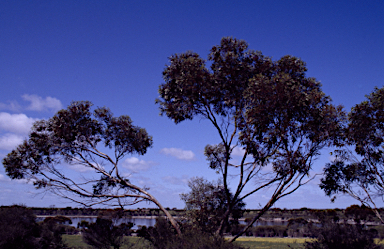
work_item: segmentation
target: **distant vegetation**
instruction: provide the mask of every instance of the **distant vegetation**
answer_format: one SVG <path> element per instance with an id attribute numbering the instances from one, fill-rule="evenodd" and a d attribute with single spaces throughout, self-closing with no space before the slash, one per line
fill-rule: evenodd
<path id="1" fill-rule="evenodd" d="M 165 216 L 159 208 L 155 208 L 121 209 L 118 208 L 114 209 L 104 209 L 82 208 L 78 208 L 68 207 L 64 208 L 50 207 L 46 208 L 40 207 L 31 207 L 29 208 L 35 215 L 58 216 L 102 216 L 109 213 L 122 213 L 125 217 L 136 216 Z M 269 219 L 280 219 L 287 222 L 290 219 L 300 218 L 309 219 L 318 219 L 318 214 L 331 215 L 336 215 L 342 219 L 347 219 L 349 214 L 345 212 L 353 208 L 361 207 L 354 205 L 346 209 L 311 209 L 307 208 L 293 209 L 288 209 L 272 208 L 263 216 L 264 220 Z M 242 218 L 246 220 L 252 217 L 260 211 L 259 209 L 245 209 Z M 166 208 L 173 216 L 184 216 L 186 212 L 186 209 Z M 381 222 L 368 208 L 364 220 L 370 222 Z M 380 215 L 384 215 L 384 208 L 379 208 Z M 0 209 L 8 208 L 11 206 L 0 206 Z"/>

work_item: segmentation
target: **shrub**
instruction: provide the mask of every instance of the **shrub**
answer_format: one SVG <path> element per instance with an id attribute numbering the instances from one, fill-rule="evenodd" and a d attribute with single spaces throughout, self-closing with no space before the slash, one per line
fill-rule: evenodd
<path id="1" fill-rule="evenodd" d="M 151 243 L 152 247 L 158 249 L 177 249 L 181 248 L 196 249 L 238 249 L 242 247 L 227 242 L 224 238 L 220 237 L 216 237 L 193 226 L 184 225 L 182 228 L 182 237 L 178 236 L 174 229 L 167 220 L 162 218 L 158 218 L 155 227 L 150 227 L 148 228 L 144 226 L 137 230 L 138 236 L 142 237 Z"/>
<path id="2" fill-rule="evenodd" d="M 323 223 L 322 226 L 317 229 L 317 233 L 316 240 L 311 242 L 305 242 L 305 249 L 338 249 L 342 248 L 355 249 L 378 249 L 383 247 L 374 243 L 374 239 L 375 233 L 371 230 L 362 229 L 364 228 L 359 225 L 352 225 L 336 223 Z"/>
<path id="3" fill-rule="evenodd" d="M 60 227 L 54 219 L 49 219 L 45 222 L 38 224 L 36 221 L 36 217 L 31 210 L 21 206 L 13 206 L 11 207 L 4 207 L 0 209 L 0 248 L 3 249 L 49 249 L 59 249 L 66 248 L 65 244 L 62 240 Z"/>
<path id="4" fill-rule="evenodd" d="M 253 236 L 262 237 L 286 237 L 287 235 L 287 227 L 285 226 L 280 226 L 276 225 L 274 226 L 257 226 L 252 229 L 253 235 Z"/>
<path id="5" fill-rule="evenodd" d="M 307 237 L 311 236 L 312 224 L 305 219 L 300 217 L 299 218 L 295 218 L 289 219 L 287 227 L 287 235 L 291 237 Z"/>
<path id="6" fill-rule="evenodd" d="M 90 223 L 87 228 L 83 230 L 83 239 L 85 243 L 99 249 L 109 249 L 111 245 L 115 249 L 120 248 L 124 241 L 123 235 L 125 231 L 119 227 L 113 225 L 112 220 L 108 219 L 101 218 L 97 218 L 96 223 Z"/>
<path id="7" fill-rule="evenodd" d="M 38 239 L 40 234 L 40 230 L 38 225 L 35 220 L 36 218 L 32 211 L 24 207 L 20 206 L 14 206 L 12 207 L 4 207 L 0 209 L 0 248 L 5 249 L 12 249 L 16 248 L 21 249 L 34 248 L 38 248 Z"/>

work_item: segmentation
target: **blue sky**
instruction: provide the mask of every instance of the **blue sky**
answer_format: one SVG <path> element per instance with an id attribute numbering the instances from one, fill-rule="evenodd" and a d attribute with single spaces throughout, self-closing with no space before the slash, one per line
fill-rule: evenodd
<path id="1" fill-rule="evenodd" d="M 188 191 L 187 180 L 194 176 L 202 176 L 210 180 L 218 179 L 218 175 L 209 169 L 203 153 L 205 145 L 219 143 L 219 138 L 207 121 L 197 119 L 176 125 L 168 118 L 159 116 L 159 110 L 155 103 L 158 87 L 162 82 L 162 72 L 170 55 L 191 50 L 206 58 L 210 48 L 219 43 L 222 37 L 230 36 L 247 41 L 251 49 L 258 50 L 276 60 L 287 54 L 299 57 L 307 63 L 308 75 L 322 82 L 324 92 L 332 98 L 335 104 L 343 104 L 347 110 L 364 100 L 364 96 L 372 91 L 375 86 L 382 87 L 384 75 L 384 1 L 215 1 L 1 1 L 0 8 L 0 159 L 25 138 L 33 121 L 51 117 L 59 108 L 64 108 L 73 100 L 89 100 L 96 106 L 108 106 L 115 115 L 128 114 L 136 125 L 146 128 L 149 134 L 153 136 L 154 144 L 145 156 L 128 156 L 123 166 L 132 176 L 132 182 L 150 187 L 154 195 L 167 207 L 183 208 L 178 194 Z M 30 206 L 77 206 L 49 194 L 37 195 L 31 184 L 20 181 L 11 181 L 0 167 L 0 205 L 23 204 Z M 325 208 L 346 207 L 356 202 L 344 196 L 331 203 L 318 187 L 318 179 L 277 203 L 275 207 L 290 208 Z M 247 208 L 258 208 L 266 199 L 260 193 L 246 200 Z M 315 164 L 313 173 L 320 172 L 329 156 L 329 151 L 324 151 L 322 157 Z M 77 174 L 85 173 L 78 169 Z"/>

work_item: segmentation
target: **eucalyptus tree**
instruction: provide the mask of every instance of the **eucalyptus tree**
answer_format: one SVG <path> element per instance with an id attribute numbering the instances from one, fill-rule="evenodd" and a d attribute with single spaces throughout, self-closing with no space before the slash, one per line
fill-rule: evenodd
<path id="1" fill-rule="evenodd" d="M 121 170 L 121 162 L 126 155 L 135 154 L 144 155 L 152 144 L 152 137 L 142 128 L 133 125 L 129 116 L 114 117 L 111 111 L 104 107 L 97 108 L 92 112 L 91 108 L 92 104 L 88 101 L 72 102 L 66 110 L 61 110 L 50 119 L 35 122 L 27 139 L 3 159 L 3 164 L 8 176 L 13 179 L 26 179 L 33 182 L 36 188 L 50 191 L 57 195 L 87 206 L 98 204 L 105 204 L 122 207 L 135 204 L 144 201 L 154 202 L 166 215 L 180 235 L 180 230 L 175 220 L 153 195 L 149 193 L 147 188 L 138 186 L 132 183 L 132 177 Z M 71 173 L 68 169 L 70 165 L 86 167 L 92 175 L 87 174 L 82 177 Z"/>
<path id="2" fill-rule="evenodd" d="M 376 206 L 377 198 L 382 201 L 384 197 L 384 87 L 381 88 L 377 88 L 361 103 L 354 106 L 348 116 L 348 123 L 344 133 L 345 146 L 335 151 L 335 160 L 324 167 L 324 177 L 322 178 L 320 186 L 328 196 L 332 196 L 334 201 L 336 194 L 341 193 L 349 195 L 361 202 L 361 204 L 371 207 L 382 223 L 384 222 Z M 354 148 L 353 152 L 349 148 Z"/>
<path id="3" fill-rule="evenodd" d="M 215 234 L 221 235 L 233 207 L 244 199 L 261 191 L 271 190 L 271 195 L 260 211 L 234 239 L 253 225 L 276 201 L 292 193 L 311 179 L 310 171 L 314 161 L 324 147 L 338 141 L 340 122 L 343 118 L 342 108 L 333 106 L 329 97 L 322 92 L 320 83 L 313 78 L 306 77 L 307 68 L 302 60 L 291 56 L 285 56 L 276 62 L 259 52 L 248 49 L 248 44 L 244 41 L 232 38 L 222 38 L 220 45 L 213 46 L 208 57 L 210 68 L 206 67 L 206 61 L 193 52 L 171 55 L 169 64 L 163 72 L 164 82 L 159 88 L 160 97 L 156 101 L 160 107 L 160 113 L 170 118 L 177 124 L 185 120 L 191 120 L 196 117 L 208 120 L 216 130 L 218 135 L 218 143 L 206 145 L 205 152 L 210 167 L 221 175 L 227 198 L 226 212 Z M 234 163 L 233 155 L 235 149 L 242 152 L 240 163 Z M 230 195 L 230 185 L 235 187 L 234 194 Z"/>

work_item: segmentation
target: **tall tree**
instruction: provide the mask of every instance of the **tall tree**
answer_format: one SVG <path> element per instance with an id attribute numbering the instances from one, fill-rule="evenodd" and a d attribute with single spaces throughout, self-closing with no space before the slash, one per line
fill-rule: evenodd
<path id="1" fill-rule="evenodd" d="M 324 167 L 324 177 L 322 178 L 320 186 L 328 196 L 333 196 L 333 201 L 337 193 L 348 194 L 363 204 L 372 208 L 378 218 L 384 223 L 384 222 L 377 209 L 375 201 L 378 196 L 381 200 L 384 195 L 384 87 L 376 89 L 361 103 L 354 106 L 348 116 L 348 123 L 344 134 L 345 146 L 335 151 L 335 160 Z M 350 148 L 354 148 L 353 152 Z"/>
<path id="2" fill-rule="evenodd" d="M 122 207 L 135 204 L 144 201 L 150 201 L 157 205 L 167 216 L 176 230 L 180 233 L 179 226 L 169 213 L 147 189 L 133 184 L 130 179 L 124 176 L 121 171 L 121 161 L 126 155 L 136 153 L 142 156 L 152 144 L 152 137 L 148 135 L 145 129 L 133 125 L 131 119 L 127 116 L 114 117 L 110 110 L 104 107 L 96 108 L 92 113 L 91 108 L 92 104 L 88 101 L 72 102 L 67 109 L 59 111 L 56 115 L 49 119 L 35 122 L 27 139 L 3 159 L 3 164 L 6 170 L 7 175 L 13 179 L 29 179 L 39 189 L 43 188 L 63 197 L 87 206 L 98 204 L 108 204 Z M 68 172 L 65 165 L 80 165 L 87 168 L 93 173 L 92 177 L 78 177 Z"/>
<path id="3" fill-rule="evenodd" d="M 160 107 L 160 111 L 176 123 L 197 117 L 207 119 L 217 131 L 219 138 L 219 143 L 206 146 L 205 151 L 210 167 L 221 174 L 227 198 L 227 209 L 223 220 L 215 234 L 221 234 L 233 207 L 239 202 L 261 190 L 274 186 L 271 197 L 261 210 L 238 236 L 243 233 L 279 199 L 292 193 L 307 182 L 313 162 L 323 147 L 338 141 L 339 123 L 343 116 L 342 108 L 330 105 L 330 98 L 323 93 L 319 82 L 304 75 L 307 70 L 304 62 L 295 57 L 285 56 L 276 62 L 258 52 L 248 49 L 248 44 L 244 41 L 231 38 L 223 38 L 220 44 L 212 48 L 208 57 L 210 69 L 206 67 L 205 62 L 197 53 L 189 52 L 170 56 L 170 62 L 163 72 L 164 82 L 159 88 L 160 98 L 156 100 Z M 243 156 L 239 164 L 233 163 L 232 156 L 234 148 L 241 148 Z M 236 188 L 232 197 L 229 190 L 230 181 L 229 176 L 235 174 L 239 177 L 231 182 Z M 263 173 L 263 169 L 268 166 L 272 166 L 271 170 Z"/>

